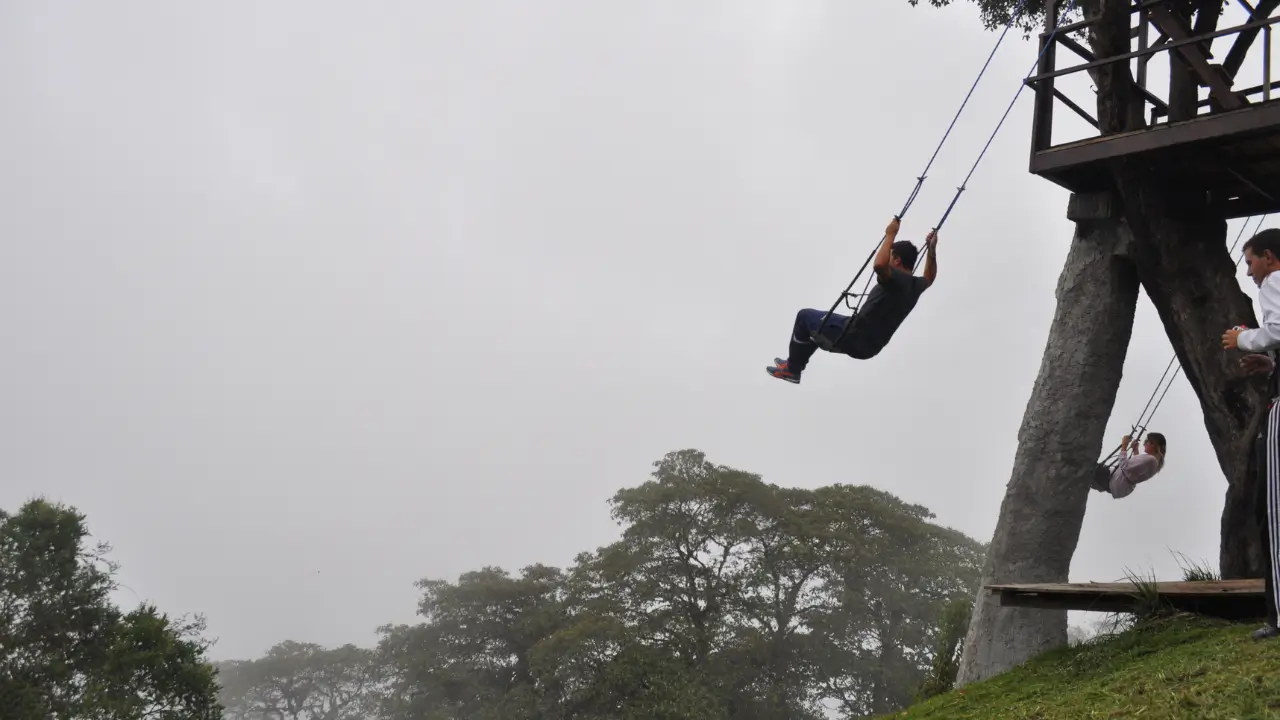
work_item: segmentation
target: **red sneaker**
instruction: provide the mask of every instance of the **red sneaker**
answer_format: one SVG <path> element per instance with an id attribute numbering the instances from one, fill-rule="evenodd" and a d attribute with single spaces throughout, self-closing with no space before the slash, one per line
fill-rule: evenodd
<path id="1" fill-rule="evenodd" d="M 795 384 L 800 384 L 800 375 L 789 370 L 785 361 L 774 359 L 778 366 L 771 366 L 766 369 L 771 376 Z"/>

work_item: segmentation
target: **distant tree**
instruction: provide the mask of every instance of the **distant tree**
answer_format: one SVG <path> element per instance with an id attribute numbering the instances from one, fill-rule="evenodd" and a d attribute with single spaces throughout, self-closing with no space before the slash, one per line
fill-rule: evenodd
<path id="1" fill-rule="evenodd" d="M 584 628 L 599 629 L 604 622 L 631 641 L 614 645 L 618 657 L 640 657 L 678 679 L 679 697 L 664 700 L 672 718 L 685 714 L 708 718 L 814 717 L 805 637 L 799 633 L 803 615 L 812 611 L 824 557 L 813 548 L 818 542 L 805 528 L 803 516 L 776 487 L 766 485 L 755 475 L 710 463 L 700 452 L 689 450 L 669 454 L 658 462 L 650 482 L 618 491 L 612 499 L 613 517 L 625 526 L 621 541 L 579 558 L 570 597 L 575 624 L 569 632 L 582 635 Z M 612 670 L 586 688 L 590 697 L 655 698 L 655 686 L 638 672 L 627 675 L 639 684 L 620 689 L 618 674 Z M 596 667 L 610 668 L 615 661 L 606 654 Z M 613 694 L 600 692 L 600 682 L 607 683 Z M 596 706 L 582 717 L 605 711 Z M 597 642 L 598 634 L 583 634 Z"/>
<path id="2" fill-rule="evenodd" d="M 542 714 L 545 691 L 535 680 L 532 668 L 535 647 L 562 626 L 564 575 L 558 568 L 536 565 L 524 569 L 518 578 L 496 567 L 464 574 L 456 584 L 438 580 L 422 580 L 418 586 L 425 591 L 419 609 L 426 622 L 415 626 L 389 626 L 381 629 L 380 651 L 389 673 L 389 695 L 383 707 L 391 718 L 413 718 L 487 720 L 550 717 Z"/>
<path id="3" fill-rule="evenodd" d="M 373 651 L 348 645 L 330 649 L 314 644 L 285 641 L 271 648 L 263 658 L 247 661 L 233 661 L 219 664 L 220 698 L 226 709 L 226 720 L 363 720 L 374 716 L 380 696 L 381 668 Z"/>
<path id="4" fill-rule="evenodd" d="M 697 450 L 682 450 L 659 459 L 649 482 L 620 490 L 611 498 L 612 516 L 624 527 L 619 541 L 579 556 L 568 571 L 542 565 L 527 566 L 517 576 L 492 566 L 464 574 L 456 582 L 421 580 L 420 624 L 382 627 L 377 656 L 386 678 L 379 710 L 389 720 L 816 720 L 831 717 L 824 707 L 838 701 L 842 718 L 854 718 L 905 705 L 947 647 L 955 624 L 943 609 L 974 592 L 984 547 L 961 533 L 934 525 L 929 511 L 872 488 L 839 485 L 816 490 L 779 488 L 748 472 L 711 463 Z"/>
<path id="5" fill-rule="evenodd" d="M 961 533 L 929 522 L 934 517 L 925 507 L 905 503 L 888 493 L 871 488 L 839 485 L 816 490 L 816 496 L 844 535 L 842 555 L 825 570 L 837 601 L 830 611 L 814 618 L 815 628 L 834 648 L 823 676 L 827 691 L 850 717 L 886 713 L 909 704 L 928 673 L 946 620 L 945 609 L 951 602 L 975 594 L 986 547 Z"/>
<path id="6" fill-rule="evenodd" d="M 105 558 L 110 548 L 104 544 L 87 549 L 85 517 L 70 507 L 34 499 L 12 516 L 0 510 L 0 709 L 4 718 L 40 720 L 71 718 L 108 718 L 112 720 L 214 720 L 222 716 L 216 697 L 215 671 L 205 658 L 208 643 L 201 638 L 202 621 L 173 621 L 148 604 L 124 613 L 110 601 L 115 566 Z"/>
<path id="7" fill-rule="evenodd" d="M 567 603 L 572 622 L 554 638 L 558 664 L 557 687 L 573 688 L 566 703 L 586 717 L 627 717 L 614 703 L 620 698 L 643 710 L 642 698 L 654 698 L 654 683 L 643 683 L 643 673 L 620 673 L 620 657 L 646 657 L 646 667 L 661 667 L 678 680 L 679 697 L 664 704 L 690 716 L 762 720 L 827 717 L 823 708 L 836 701 L 847 718 L 906 705 L 928 668 L 943 606 L 974 593 L 985 547 L 960 533 L 931 524 L 929 511 L 868 487 L 837 486 L 808 490 L 767 485 L 756 475 L 709 462 L 699 451 L 685 450 L 662 457 L 650 481 L 613 496 L 613 517 L 623 524 L 622 540 L 579 557 L 568 584 Z"/>

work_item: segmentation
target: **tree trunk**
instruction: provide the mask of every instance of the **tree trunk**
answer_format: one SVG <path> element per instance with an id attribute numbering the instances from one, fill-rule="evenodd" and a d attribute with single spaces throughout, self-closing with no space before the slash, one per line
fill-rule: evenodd
<path id="1" fill-rule="evenodd" d="M 1257 577 L 1263 572 L 1260 538 L 1253 513 L 1254 476 L 1251 443 L 1265 409 L 1264 380 L 1244 380 L 1234 365 L 1240 354 L 1223 353 L 1218 339 L 1232 325 L 1256 323 L 1250 299 L 1239 290 L 1233 262 L 1226 251 L 1226 223 L 1207 214 L 1205 197 L 1184 193 L 1162 181 L 1160 172 L 1145 162 L 1122 160 L 1111 165 L 1121 215 L 1133 236 L 1132 253 L 1142 284 L 1160 316 L 1183 371 L 1199 399 L 1209 436 L 1228 484 L 1221 523 L 1220 572 L 1226 578 Z M 1141 113 L 1134 113 L 1133 81 L 1126 62 L 1096 72 L 1098 118 L 1103 135 L 1143 128 Z M 1090 42 L 1097 57 L 1113 56 L 1129 51 L 1129 0 L 1104 0 L 1097 9 L 1103 16 L 1091 34 Z M 1175 53 L 1171 69 L 1170 118 L 1177 121 L 1194 115 L 1199 81 Z M 1214 31 L 1222 4 L 1217 0 L 1198 0 L 1175 7 L 1179 20 L 1188 28 L 1195 11 L 1194 34 Z"/>
<path id="2" fill-rule="evenodd" d="M 1065 582 L 1082 524 L 1093 473 L 1122 372 L 1134 318 L 1138 284 L 1132 264 L 1116 255 L 1128 239 L 1128 232 L 1115 220 L 1079 223 L 1057 289 L 1057 306 L 1037 379 L 1024 415 L 1014 465 L 983 574 L 982 584 Z M 978 681 L 1017 665 L 1042 652 L 1066 643 L 1066 611 L 1000 607 L 998 600 L 981 588 L 976 599 L 957 678 L 957 687 Z"/>
<path id="3" fill-rule="evenodd" d="M 1139 278 L 1157 310 L 1182 367 L 1201 404 L 1207 430 L 1228 484 L 1222 520 L 1221 571 L 1224 577 L 1257 577 L 1262 570 L 1258 530 L 1253 518 L 1253 460 L 1250 447 L 1266 405 L 1262 380 L 1245 380 L 1233 366 L 1239 355 L 1222 352 L 1218 339 L 1227 326 L 1256 323 L 1249 298 L 1238 290 L 1233 263 L 1225 250 L 1225 222 L 1206 213 L 1204 197 L 1187 196 L 1162 183 L 1158 170 L 1121 160 L 1112 164 L 1115 192 L 1103 203 L 1108 219 L 1079 225 L 1058 288 L 1058 305 L 1040 371 L 1020 429 L 1020 444 L 983 575 L 983 583 L 1066 582 L 1083 517 L 1092 470 L 1117 390 L 1131 332 Z M 1066 611 L 1005 608 L 980 589 L 966 637 L 956 685 L 961 686 L 1002 672 L 1066 641 Z M 1103 135 L 1145 128 L 1142 106 L 1126 63 L 1093 69 L 1090 73 L 1097 86 L 1097 115 Z M 1082 0 L 1086 14 L 1099 20 L 1090 30 L 1090 43 L 1097 58 L 1109 57 L 1129 51 L 1130 0 Z M 1176 121 L 1194 115 L 1199 83 L 1175 56 L 1170 89 L 1170 117 Z M 1178 8 L 1184 22 L 1196 11 L 1194 33 L 1215 28 L 1220 2 L 1200 0 Z"/>
<path id="4" fill-rule="evenodd" d="M 1236 365 L 1241 353 L 1226 353 L 1221 348 L 1220 337 L 1227 328 L 1237 324 L 1256 325 L 1251 301 L 1239 288 L 1234 264 L 1226 251 L 1226 222 L 1195 210 L 1196 204 L 1163 187 L 1149 173 L 1129 171 L 1121 167 L 1116 170 L 1118 188 L 1128 208 L 1124 214 L 1134 232 L 1133 256 L 1143 286 L 1157 310 L 1184 373 L 1197 396 L 1219 464 L 1228 482 L 1221 523 L 1220 572 L 1227 578 L 1259 577 L 1263 567 L 1260 540 L 1253 512 L 1254 485 L 1257 481 L 1251 448 L 1266 406 L 1265 380 L 1244 378 Z"/>

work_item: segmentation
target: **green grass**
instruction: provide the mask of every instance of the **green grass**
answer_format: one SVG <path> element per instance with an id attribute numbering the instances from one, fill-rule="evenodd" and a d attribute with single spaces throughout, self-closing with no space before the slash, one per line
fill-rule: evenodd
<path id="1" fill-rule="evenodd" d="M 1257 642 L 1248 637 L 1256 624 L 1235 624 L 1183 615 L 1144 622 L 1120 634 L 1101 637 L 1081 645 L 1053 651 L 1009 672 L 883 717 L 922 720 L 996 719 L 1081 720 L 1088 718 L 1112 718 L 1224 720 L 1280 718 L 1280 639 Z"/>

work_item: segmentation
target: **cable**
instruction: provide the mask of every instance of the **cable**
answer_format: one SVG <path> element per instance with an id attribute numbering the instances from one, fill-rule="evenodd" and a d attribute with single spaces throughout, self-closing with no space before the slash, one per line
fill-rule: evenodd
<path id="1" fill-rule="evenodd" d="M 942 228 L 958 201 L 960 196 L 965 190 L 969 181 L 991 145 L 1027 84 L 1024 82 L 1019 84 L 1017 91 L 968 172 L 940 219 L 933 229 L 935 233 Z M 1045 52 L 1052 43 L 1063 20 L 1074 8 L 1077 0 L 1070 0 L 1066 8 L 1060 15 L 1058 21 L 1043 48 L 1027 74 L 1028 78 L 1034 72 Z M 923 255 L 922 252 L 913 265 L 913 275 Z"/>
<path id="2" fill-rule="evenodd" d="M 972 84 L 969 90 L 922 172 L 917 176 L 915 185 L 900 211 L 894 217 L 900 221 L 904 218 L 918 195 L 933 164 L 980 81 L 985 74 L 996 52 L 1015 21 L 1020 15 L 1027 0 L 1021 0 L 1017 6 Z M 830 350 L 844 336 L 848 328 L 842 331 L 839 337 L 825 346 L 825 337 L 821 335 L 821 331 L 832 314 L 842 301 L 853 311 L 855 317 L 866 294 L 865 289 L 863 293 L 857 294 L 858 301 L 856 306 L 848 305 L 847 299 L 854 295 L 851 290 L 873 259 L 886 236 L 882 236 L 848 285 L 824 315 L 812 337 L 820 346 Z"/>

